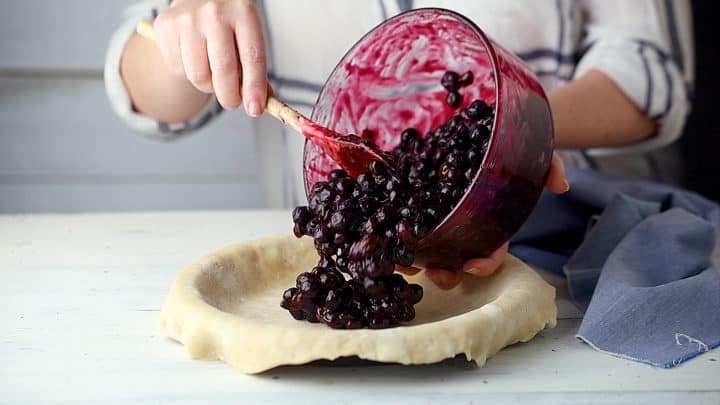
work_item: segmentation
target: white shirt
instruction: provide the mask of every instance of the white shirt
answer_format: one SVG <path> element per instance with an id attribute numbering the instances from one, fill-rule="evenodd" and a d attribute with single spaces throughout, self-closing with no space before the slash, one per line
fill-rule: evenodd
<path id="1" fill-rule="evenodd" d="M 690 4 L 688 0 L 460 0 L 431 1 L 417 0 L 294 0 L 266 0 L 257 2 L 265 20 L 269 76 L 279 98 L 309 115 L 323 83 L 345 52 L 363 35 L 385 19 L 406 10 L 422 7 L 441 7 L 463 13 L 497 42 L 520 56 L 538 76 L 546 91 L 557 88 L 594 68 L 606 73 L 646 115 L 659 120 L 659 130 L 655 136 L 643 142 L 619 148 L 603 148 L 586 151 L 590 156 L 654 149 L 676 140 L 681 134 L 689 108 L 694 69 Z M 152 137 L 165 140 L 172 139 L 201 127 L 222 111 L 216 100 L 211 100 L 203 111 L 190 121 L 176 125 L 160 123 L 134 112 L 119 74 L 119 63 L 123 48 L 139 20 L 152 18 L 169 4 L 166 0 L 144 1 L 128 10 L 127 19 L 113 37 L 108 52 L 105 73 L 107 91 L 114 110 L 131 126 Z M 301 170 L 303 137 L 285 133 L 281 144 L 289 158 L 285 163 L 284 174 L 288 191 L 284 205 L 291 206 L 305 201 Z"/>

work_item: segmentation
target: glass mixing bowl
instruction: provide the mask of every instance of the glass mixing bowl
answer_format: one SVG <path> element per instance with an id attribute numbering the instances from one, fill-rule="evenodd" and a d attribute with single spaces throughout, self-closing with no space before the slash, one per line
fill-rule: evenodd
<path id="1" fill-rule="evenodd" d="M 383 150 L 392 150 L 398 145 L 402 130 L 412 126 L 424 134 L 442 124 L 459 111 L 449 107 L 445 101 L 447 92 L 440 84 L 440 78 L 448 69 L 461 73 L 472 71 L 475 78 L 471 85 L 462 89 L 464 108 L 477 98 L 495 106 L 494 124 L 487 152 L 471 186 L 454 208 L 419 244 L 414 265 L 427 268 L 459 268 L 465 260 L 489 255 L 511 237 L 529 216 L 543 189 L 553 153 L 553 128 L 550 109 L 544 92 L 536 77 L 520 59 L 494 42 L 466 17 L 448 10 L 433 8 L 409 11 L 383 22 L 358 41 L 341 60 L 323 87 L 312 113 L 313 120 L 337 132 L 359 134 L 370 129 L 375 135 L 374 140 Z M 304 169 L 306 192 L 338 165 L 311 142 L 305 142 Z"/>

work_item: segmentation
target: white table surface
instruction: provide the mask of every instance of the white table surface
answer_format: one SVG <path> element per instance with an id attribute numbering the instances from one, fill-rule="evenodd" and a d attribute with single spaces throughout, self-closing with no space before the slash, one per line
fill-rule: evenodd
<path id="1" fill-rule="evenodd" d="M 668 371 L 598 353 L 574 338 L 581 316 L 568 301 L 560 279 L 548 278 L 558 284 L 559 326 L 541 333 L 529 343 L 512 345 L 489 360 L 482 369 L 459 358 L 428 366 L 385 365 L 354 360 L 279 368 L 257 376 L 244 375 L 220 361 L 191 361 L 182 346 L 164 337 L 158 328 L 159 310 L 175 274 L 190 261 L 224 245 L 267 234 L 290 231 L 290 213 L 275 211 L 235 211 L 123 214 L 0 216 L 0 403 L 97 401 L 101 403 L 138 401 L 159 402 L 174 400 L 203 402 L 266 403 L 319 401 L 323 400 L 374 403 L 387 400 L 396 403 L 527 403 L 540 404 L 612 402 L 634 404 L 638 402 L 720 404 L 720 353 L 717 349 Z"/>

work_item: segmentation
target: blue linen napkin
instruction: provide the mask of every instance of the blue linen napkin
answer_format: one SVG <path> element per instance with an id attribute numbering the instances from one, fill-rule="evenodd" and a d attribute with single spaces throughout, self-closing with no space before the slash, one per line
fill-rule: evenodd
<path id="1" fill-rule="evenodd" d="M 566 274 L 572 301 L 585 312 L 577 336 L 599 351 L 660 367 L 669 368 L 720 345 L 720 274 L 711 264 L 716 231 L 720 224 L 720 206 L 691 192 L 660 184 L 617 177 L 589 170 L 567 168 L 567 174 L 572 189 L 564 195 L 543 194 L 533 214 L 511 241 L 511 253 L 540 268 Z"/>

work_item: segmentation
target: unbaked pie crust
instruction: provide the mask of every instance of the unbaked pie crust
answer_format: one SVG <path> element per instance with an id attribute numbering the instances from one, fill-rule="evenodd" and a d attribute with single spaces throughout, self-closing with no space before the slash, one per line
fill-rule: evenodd
<path id="1" fill-rule="evenodd" d="M 500 270 L 488 278 L 479 278 L 467 275 L 461 285 L 449 291 L 441 291 L 421 274 L 407 279 L 424 287 L 424 298 L 416 307 L 417 319 L 403 326 L 380 330 L 334 330 L 324 325 L 294 320 L 279 304 L 283 290 L 295 285 L 295 278 L 299 273 L 310 270 L 317 262 L 318 258 L 310 238 L 297 239 L 289 235 L 278 235 L 229 246 L 200 259 L 180 272 L 172 286 L 161 313 L 161 328 L 170 337 L 184 344 L 192 358 L 221 359 L 245 373 L 259 373 L 278 366 L 302 364 L 317 360 L 356 356 L 363 359 L 409 365 L 434 363 L 461 354 L 481 365 L 491 356 L 510 344 L 528 341 L 544 328 L 556 326 L 555 290 L 523 262 L 509 255 Z"/>

